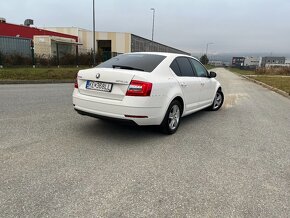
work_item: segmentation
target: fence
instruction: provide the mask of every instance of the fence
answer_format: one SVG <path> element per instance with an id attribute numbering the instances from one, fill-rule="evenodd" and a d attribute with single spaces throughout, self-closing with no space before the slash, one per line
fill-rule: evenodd
<path id="1" fill-rule="evenodd" d="M 53 55 L 41 54 L 35 54 L 34 49 L 33 43 L 31 39 L 25 39 L 17 37 L 8 37 L 0 36 L 0 67 L 26 66 L 77 66 L 81 65 L 88 66 L 92 66 L 94 62 L 93 61 L 93 54 L 92 50 L 80 50 L 76 49 L 72 50 L 68 48 L 62 44 L 58 46 L 57 52 L 54 52 Z M 109 52 L 98 50 L 96 53 L 96 62 L 97 64 L 105 61 L 119 54 L 113 52 Z"/>

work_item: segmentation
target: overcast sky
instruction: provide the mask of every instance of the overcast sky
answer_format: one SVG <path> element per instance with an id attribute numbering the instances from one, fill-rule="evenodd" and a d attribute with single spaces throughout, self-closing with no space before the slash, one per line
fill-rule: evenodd
<path id="1" fill-rule="evenodd" d="M 214 43 L 209 46 L 209 53 L 245 52 L 250 53 L 256 53 L 260 52 L 272 54 L 290 53 L 290 0 L 101 0 L 95 0 L 96 6 L 96 31 L 129 32 L 147 38 L 151 39 L 152 23 L 152 12 L 150 8 L 156 8 L 155 27 L 155 33 L 154 40 L 189 52 L 201 53 L 205 52 L 206 44 L 210 42 Z M 72 26 L 88 29 L 92 29 L 92 0 L 1 0 L 0 5 L 0 17 L 5 17 L 8 23 L 14 23 L 18 24 L 23 23 L 25 19 L 29 18 L 33 19 L 36 27 L 68 27 Z"/>

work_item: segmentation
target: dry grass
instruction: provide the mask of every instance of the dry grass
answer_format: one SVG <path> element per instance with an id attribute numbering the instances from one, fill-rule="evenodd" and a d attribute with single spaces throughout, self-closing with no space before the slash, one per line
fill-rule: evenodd
<path id="1" fill-rule="evenodd" d="M 242 75 L 277 75 L 290 76 L 290 67 L 272 67 L 268 68 L 259 68 L 256 70 L 247 70 L 235 68 L 229 68 L 230 71 L 235 72 Z"/>
<path id="2" fill-rule="evenodd" d="M 260 81 L 271 86 L 279 89 L 284 91 L 290 95 L 290 77 L 272 76 L 252 76 L 250 77 L 256 80 Z"/>
<path id="3" fill-rule="evenodd" d="M 279 75 L 290 76 L 290 67 L 273 67 L 269 68 L 260 68 L 255 71 L 255 74 L 258 75 Z"/>
<path id="4" fill-rule="evenodd" d="M 260 68 L 256 70 L 244 70 L 236 68 L 230 68 L 229 70 L 236 73 L 247 76 L 256 80 L 264 83 L 281 90 L 284 91 L 290 95 L 290 67 L 272 67 L 270 68 Z"/>
<path id="5" fill-rule="evenodd" d="M 6 68 L 0 69 L 0 80 L 63 80 L 74 79 L 76 74 L 81 68 L 72 67 L 64 68 L 57 68 L 53 67 L 49 68 L 30 68 L 26 67 L 28 68 Z"/>

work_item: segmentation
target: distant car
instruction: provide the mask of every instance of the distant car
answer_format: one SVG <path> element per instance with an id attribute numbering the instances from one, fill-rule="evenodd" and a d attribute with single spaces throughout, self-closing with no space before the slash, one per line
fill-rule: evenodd
<path id="1" fill-rule="evenodd" d="M 209 71 L 196 59 L 190 56 L 179 54 L 147 52 L 139 52 L 137 53 L 129 53 L 116 56 L 92 69 L 80 70 L 78 73 L 73 94 L 73 101 L 74 109 L 80 114 L 100 118 L 107 118 L 116 120 L 132 122 L 139 125 L 159 125 L 164 133 L 171 134 L 175 133 L 179 126 L 182 117 L 202 109 L 207 108 L 214 111 L 219 109 L 223 105 L 224 97 L 220 83 L 215 78 L 217 73 Z"/>

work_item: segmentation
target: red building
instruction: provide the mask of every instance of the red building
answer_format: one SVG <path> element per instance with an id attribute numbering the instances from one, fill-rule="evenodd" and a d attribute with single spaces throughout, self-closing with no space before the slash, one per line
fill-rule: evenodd
<path id="1" fill-rule="evenodd" d="M 2 18 L 0 21 L 0 54 L 5 55 L 9 55 L 18 54 L 24 56 L 31 56 L 33 51 L 34 54 L 42 57 L 63 56 L 67 54 L 78 54 L 78 37 L 71 35 L 37 28 L 26 25 L 19 25 L 8 23 L 6 23 L 6 20 Z M 33 23 L 32 19 L 30 23 Z"/>

